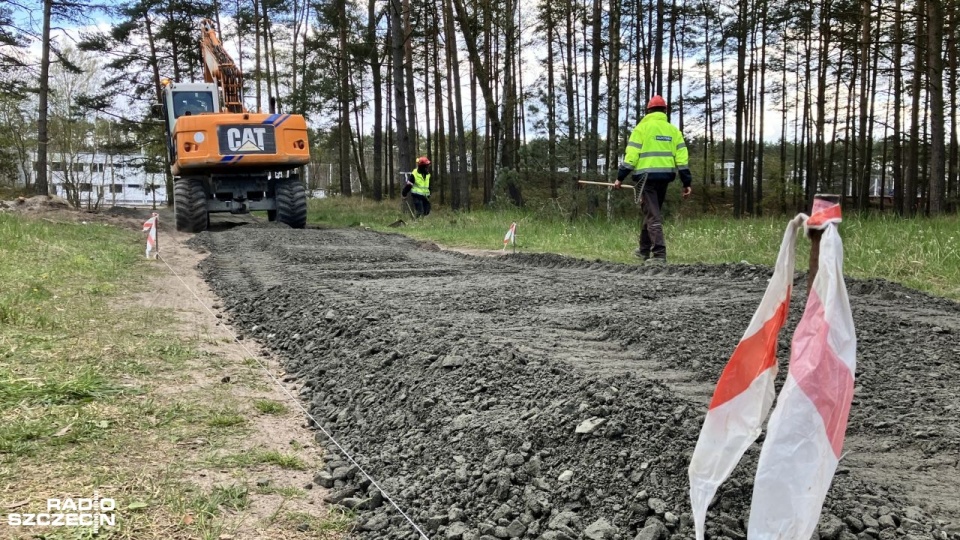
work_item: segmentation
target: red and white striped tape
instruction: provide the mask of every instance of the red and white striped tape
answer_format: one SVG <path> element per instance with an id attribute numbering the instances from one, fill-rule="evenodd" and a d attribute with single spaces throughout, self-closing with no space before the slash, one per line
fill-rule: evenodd
<path id="1" fill-rule="evenodd" d="M 816 529 L 823 503 L 840 459 L 853 394 L 856 363 L 856 337 L 853 319 L 842 271 L 843 247 L 836 225 L 828 225 L 820 244 L 819 267 L 801 320 L 794 335 L 788 375 L 768 424 L 766 437 L 759 460 L 748 527 L 748 537 L 752 539 L 809 539 Z"/>
<path id="2" fill-rule="evenodd" d="M 691 502 L 697 539 L 703 540 L 707 508 L 719 485 L 727 479 L 749 446 L 756 440 L 774 399 L 774 381 L 777 371 L 776 349 L 779 333 L 787 317 L 794 273 L 796 238 L 806 216 L 801 215 L 792 220 L 785 231 L 772 277 L 759 306 L 742 338 L 721 375 L 709 407 L 689 468 Z"/>
<path id="3" fill-rule="evenodd" d="M 515 221 L 511 225 L 504 238 L 503 243 L 504 244 L 503 249 L 509 244 L 515 244 L 516 230 L 517 225 Z"/>
<path id="4" fill-rule="evenodd" d="M 855 330 L 842 272 L 843 247 L 836 225 L 840 211 L 828 210 L 823 226 L 825 230 L 820 246 L 819 268 L 802 318 L 794 335 L 788 375 L 770 420 L 755 479 L 747 537 L 759 540 L 805 540 L 812 536 L 840 456 L 853 394 L 856 348 Z M 784 236 L 773 277 L 746 332 L 720 377 L 689 467 L 690 493 L 697 540 L 703 540 L 707 508 L 721 483 L 727 479 L 748 447 L 756 440 L 772 404 L 777 367 L 776 352 L 778 334 L 787 316 L 795 260 L 794 249 L 800 224 L 810 228 L 808 217 L 801 214 L 791 221 Z"/>
<path id="5" fill-rule="evenodd" d="M 152 213 L 152 217 L 147 220 L 143 225 L 143 231 L 148 233 L 146 243 L 146 257 L 150 258 L 151 252 L 156 250 L 157 244 L 158 213 Z"/>
<path id="6" fill-rule="evenodd" d="M 815 198 L 811 214 L 805 225 L 806 229 L 824 229 L 830 224 L 839 224 L 842 220 L 842 214 L 839 202 L 830 201 L 822 198 Z"/>

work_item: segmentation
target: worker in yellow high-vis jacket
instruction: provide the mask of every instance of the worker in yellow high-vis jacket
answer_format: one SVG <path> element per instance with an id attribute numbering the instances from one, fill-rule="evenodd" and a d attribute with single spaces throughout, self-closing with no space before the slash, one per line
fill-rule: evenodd
<path id="1" fill-rule="evenodd" d="M 666 248 L 662 226 L 662 208 L 668 185 L 679 173 L 682 184 L 682 196 L 687 199 L 692 193 L 692 178 L 688 163 L 688 152 L 682 133 L 667 120 L 667 104 L 661 96 L 655 95 L 648 102 L 645 115 L 633 131 L 627 144 L 623 161 L 619 167 L 617 180 L 613 185 L 618 190 L 623 182 L 631 173 L 637 189 L 643 189 L 644 222 L 635 254 L 649 264 L 666 264 Z"/>
<path id="2" fill-rule="evenodd" d="M 407 182 L 414 207 L 414 213 L 417 218 L 428 215 L 431 209 L 431 204 L 429 200 L 430 194 L 430 182 L 431 178 L 430 169 L 431 161 L 425 156 L 421 156 L 416 163 L 417 167 L 412 173 L 412 179 Z M 405 197 L 407 192 L 406 186 L 402 193 Z"/>

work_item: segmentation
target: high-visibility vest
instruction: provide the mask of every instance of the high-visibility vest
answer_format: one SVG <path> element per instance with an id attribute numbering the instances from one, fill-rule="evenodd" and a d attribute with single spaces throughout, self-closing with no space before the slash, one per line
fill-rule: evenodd
<path id="1" fill-rule="evenodd" d="M 430 193 L 429 187 L 430 183 L 431 174 L 422 175 L 416 168 L 412 173 L 414 184 L 411 190 L 412 193 L 421 195 L 425 197 L 429 197 Z"/>
<path id="2" fill-rule="evenodd" d="M 634 175 L 646 174 L 664 177 L 668 175 L 672 179 L 678 170 L 683 171 L 689 169 L 688 151 L 682 133 L 668 121 L 665 112 L 655 112 L 646 114 L 632 132 L 625 151 L 624 159 L 619 167 L 632 170 Z"/>

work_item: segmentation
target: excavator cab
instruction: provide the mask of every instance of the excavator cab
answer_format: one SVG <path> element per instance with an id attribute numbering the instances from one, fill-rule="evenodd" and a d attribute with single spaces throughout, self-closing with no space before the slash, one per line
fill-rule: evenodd
<path id="1" fill-rule="evenodd" d="M 174 114 L 175 119 L 185 115 L 192 115 L 213 112 L 214 103 L 213 95 L 207 92 L 186 91 L 173 92 Z"/>
<path id="2" fill-rule="evenodd" d="M 165 85 L 163 99 L 170 133 L 174 133 L 177 119 L 183 116 L 192 116 L 207 113 L 220 112 L 217 84 L 205 83 L 170 83 Z"/>

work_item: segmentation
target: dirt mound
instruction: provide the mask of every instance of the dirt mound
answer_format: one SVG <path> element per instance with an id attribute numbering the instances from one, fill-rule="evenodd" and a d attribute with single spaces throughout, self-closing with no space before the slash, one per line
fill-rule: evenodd
<path id="1" fill-rule="evenodd" d="M 100 211 L 105 215 L 141 219 L 147 220 L 151 217 L 152 210 L 144 208 L 138 208 L 111 206 Z"/>
<path id="2" fill-rule="evenodd" d="M 211 252 L 201 268 L 226 305 L 238 329 L 273 350 L 304 385 L 301 394 L 316 419 L 335 434 L 429 536 L 460 540 L 542 537 L 549 540 L 692 537 L 686 471 L 712 387 L 755 310 L 771 269 L 754 265 L 640 267 L 533 254 L 477 257 L 430 249 L 406 237 L 355 230 L 288 230 L 243 227 L 198 235 L 193 242 Z M 850 287 L 860 343 L 857 382 L 845 456 L 829 493 L 821 520 L 820 539 L 960 538 L 960 502 L 956 501 L 960 440 L 958 409 L 960 306 L 947 300 L 936 302 L 889 284 L 866 282 Z M 315 481 L 334 490 L 331 501 L 360 510 L 359 531 L 370 538 L 412 538 L 414 532 L 348 461 L 332 459 Z M 731 480 L 722 487 L 708 517 L 708 538 L 743 539 L 759 446 L 754 444 Z M 780 348 L 785 351 L 802 308 L 804 275 L 796 275 L 797 295 Z"/>
<path id="3" fill-rule="evenodd" d="M 55 195 L 50 196 L 37 195 L 30 197 L 21 197 L 8 201 L 0 201 L 0 210 L 23 212 L 61 210 L 67 210 L 72 208 L 68 201 Z"/>

